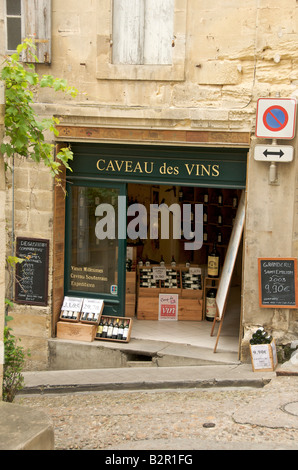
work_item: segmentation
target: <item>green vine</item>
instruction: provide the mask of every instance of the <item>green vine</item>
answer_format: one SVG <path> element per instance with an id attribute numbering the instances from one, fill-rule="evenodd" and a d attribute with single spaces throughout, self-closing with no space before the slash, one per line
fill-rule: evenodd
<path id="1" fill-rule="evenodd" d="M 5 59 L 1 73 L 1 78 L 5 83 L 5 119 L 4 117 L 6 143 L 2 143 L 0 147 L 2 154 L 7 156 L 8 158 L 16 154 L 27 158 L 31 158 L 34 162 L 42 162 L 49 168 L 54 176 L 58 175 L 61 170 L 61 163 L 70 170 L 69 161 L 73 159 L 73 154 L 69 146 L 60 150 L 55 159 L 53 149 L 55 145 L 45 142 L 44 132 L 50 130 L 55 136 L 59 135 L 55 125 L 59 124 L 59 120 L 55 117 L 38 121 L 32 105 L 34 104 L 34 93 L 38 87 L 43 88 L 47 87 L 57 91 L 61 91 L 73 97 L 77 96 L 77 90 L 73 87 L 68 86 L 66 80 L 55 78 L 50 75 L 44 75 L 40 78 L 36 72 L 34 64 L 24 65 L 21 61 L 21 56 L 24 51 L 28 51 L 34 58 L 37 63 L 39 61 L 32 51 L 35 47 L 32 40 L 27 39 L 17 47 L 17 52 L 13 54 Z"/>
<path id="2" fill-rule="evenodd" d="M 23 348 L 16 343 L 21 340 L 17 340 L 12 333 L 12 329 L 5 325 L 4 332 L 4 355 L 3 378 L 3 384 L 2 389 L 3 401 L 10 402 L 12 403 L 18 391 L 22 389 L 24 385 L 24 379 L 22 372 L 26 355 L 30 358 L 30 352 L 25 353 Z M 7 316 L 6 321 L 12 320 L 12 317 Z"/>

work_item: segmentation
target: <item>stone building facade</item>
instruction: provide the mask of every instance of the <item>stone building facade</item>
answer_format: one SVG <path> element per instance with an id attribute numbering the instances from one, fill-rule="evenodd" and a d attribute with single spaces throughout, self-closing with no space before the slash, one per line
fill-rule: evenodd
<path id="1" fill-rule="evenodd" d="M 167 9 L 152 17 L 149 39 L 156 35 L 159 40 L 159 49 L 164 38 L 158 35 L 157 23 L 166 29 L 170 43 L 166 46 L 165 58 L 145 56 L 140 59 L 128 59 L 121 47 L 125 34 L 116 36 L 117 22 L 116 13 L 124 10 L 130 2 L 107 0 L 66 1 L 50 0 L 40 2 L 46 5 L 51 26 L 49 38 L 32 36 L 49 45 L 42 62 L 34 66 L 39 74 L 50 74 L 65 79 L 80 91 L 74 100 L 47 90 L 38 90 L 35 108 L 40 118 L 54 115 L 60 118 L 59 137 L 47 136 L 57 146 L 63 143 L 119 145 L 143 145 L 152 149 L 157 146 L 199 149 L 240 149 L 247 154 L 246 179 L 246 215 L 243 241 L 241 358 L 248 361 L 248 342 L 252 331 L 258 326 L 265 326 L 282 345 L 298 336 L 298 314 L 295 308 L 263 308 L 259 307 L 258 258 L 298 257 L 297 163 L 295 154 L 292 162 L 277 164 L 277 182 L 269 184 L 269 163 L 254 160 L 254 149 L 257 144 L 271 144 L 272 140 L 255 137 L 258 98 L 297 98 L 298 94 L 298 8 L 296 0 L 285 0 L 280 4 L 267 0 L 228 1 L 176 0 L 167 2 Z M 15 158 L 13 180 L 11 174 L 6 175 L 6 202 L 7 246 L 10 253 L 12 237 L 30 237 L 50 240 L 48 301 L 47 306 L 15 305 L 13 312 L 13 330 L 31 350 L 30 368 L 45 369 L 48 363 L 48 339 L 55 335 L 55 324 L 63 296 L 64 276 L 64 204 L 47 169 L 23 159 Z M 6 39 L 8 28 L 6 1 L 1 0 L 0 12 L 1 56 L 7 53 Z M 118 21 L 130 21 L 129 13 L 141 6 L 150 10 L 159 9 L 158 2 L 132 1 L 126 16 Z M 297 152 L 297 137 L 286 141 Z M 137 37 L 134 33 L 127 40 L 129 49 Z M 136 17 L 141 18 L 143 13 L 138 10 Z"/>

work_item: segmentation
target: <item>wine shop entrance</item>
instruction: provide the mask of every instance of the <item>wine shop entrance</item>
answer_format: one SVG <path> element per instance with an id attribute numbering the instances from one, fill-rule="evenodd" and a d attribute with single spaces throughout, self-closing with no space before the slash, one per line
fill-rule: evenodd
<path id="1" fill-rule="evenodd" d="M 247 149 L 242 149 L 106 144 L 71 144 L 75 156 L 71 172 L 67 173 L 66 227 L 64 294 L 70 296 L 99 298 L 104 300 L 104 316 L 134 317 L 132 337 L 169 341 L 173 342 L 176 334 L 178 342 L 190 344 L 198 340 L 200 346 L 210 339 L 210 333 L 215 313 L 215 297 L 221 280 L 222 270 L 232 234 L 242 192 L 246 185 L 246 171 Z M 238 351 L 240 312 L 242 260 L 242 248 L 240 243 L 231 281 L 222 336 L 226 327 L 226 336 L 234 340 Z M 158 209 L 151 213 L 152 206 Z"/>
<path id="2" fill-rule="evenodd" d="M 241 190 L 237 189 L 163 185 L 147 185 L 129 183 L 127 187 L 127 206 L 135 209 L 137 204 L 146 209 L 147 237 L 127 238 L 125 316 L 134 317 L 134 334 L 146 339 L 183 342 L 194 346 L 211 345 L 210 333 L 216 310 L 215 300 L 224 262 L 237 213 Z M 229 343 L 227 347 L 237 350 L 239 337 L 241 297 L 242 245 L 240 244 L 229 291 L 223 333 L 227 335 L 224 341 Z M 189 216 L 192 233 L 195 234 L 196 207 L 200 207 L 203 220 L 202 229 L 202 243 L 198 243 L 199 248 L 194 244 L 188 250 L 189 236 L 183 231 L 185 217 Z M 150 224 L 150 210 L 153 204 L 159 207 L 158 217 L 151 224 L 151 229 L 155 223 L 158 236 L 154 238 L 149 236 Z M 175 213 L 173 209 L 179 207 L 181 216 L 180 237 L 175 238 Z M 169 237 L 162 238 L 162 221 L 169 222 Z M 128 211 L 127 226 L 132 223 L 135 228 L 136 222 L 133 217 L 134 211 Z M 161 321 L 178 319 L 178 323 Z M 190 212 L 185 211 L 185 207 L 189 208 Z M 172 301 L 172 309 L 168 304 Z"/>

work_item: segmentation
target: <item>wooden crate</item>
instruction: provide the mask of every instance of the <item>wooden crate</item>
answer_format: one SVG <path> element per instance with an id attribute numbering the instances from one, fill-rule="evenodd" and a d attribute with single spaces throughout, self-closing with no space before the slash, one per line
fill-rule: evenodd
<path id="1" fill-rule="evenodd" d="M 187 299 L 179 298 L 178 303 L 178 320 L 187 321 L 202 321 L 202 311 L 203 313 L 202 304 L 202 300 L 194 299 Z"/>
<path id="2" fill-rule="evenodd" d="M 156 298 L 156 296 L 144 297 L 143 296 L 138 298 L 137 318 L 143 320 L 158 320 L 159 316 L 159 296 L 158 293 Z M 157 289 L 146 289 L 147 291 L 150 290 L 159 290 Z"/>
<path id="3" fill-rule="evenodd" d="M 132 272 L 126 272 L 126 293 L 129 294 L 135 294 L 136 292 L 136 272 Z"/>
<path id="4" fill-rule="evenodd" d="M 270 344 L 250 345 L 250 350 L 253 372 L 259 372 L 274 371 L 277 366 L 278 362 L 277 358 L 276 345 L 274 339 Z"/>
<path id="5" fill-rule="evenodd" d="M 90 325 L 79 323 L 74 323 L 58 321 L 57 326 L 57 338 L 62 339 L 82 341 L 91 342 L 94 340 L 97 328 L 96 325 Z"/>
<path id="6" fill-rule="evenodd" d="M 129 322 L 129 326 L 127 338 L 124 340 L 97 336 L 97 334 L 95 334 L 95 340 L 108 341 L 113 342 L 117 342 L 126 343 L 130 341 L 131 332 L 132 328 L 133 319 L 132 318 L 124 317 L 110 316 L 102 315 L 101 318 L 104 321 L 111 318 L 115 321 L 115 320 L 119 319 L 119 321 L 124 320 L 124 323 Z"/>
<path id="7" fill-rule="evenodd" d="M 136 295 L 134 294 L 126 294 L 125 305 L 125 317 L 133 317 L 135 316 L 136 302 Z"/>

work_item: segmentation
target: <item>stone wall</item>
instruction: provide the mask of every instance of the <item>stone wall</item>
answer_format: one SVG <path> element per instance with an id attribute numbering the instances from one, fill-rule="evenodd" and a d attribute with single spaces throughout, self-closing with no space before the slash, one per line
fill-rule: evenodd
<path id="1" fill-rule="evenodd" d="M 174 68 L 146 67 L 146 72 L 139 67 L 115 66 L 111 63 L 111 0 L 85 0 L 83 9 L 79 0 L 52 0 L 52 65 L 36 65 L 39 74 L 48 73 L 64 78 L 79 89 L 78 97 L 74 100 L 44 89 L 37 93 L 36 109 L 40 116 L 57 115 L 63 124 L 73 125 L 136 128 L 198 130 L 229 132 L 250 132 L 254 135 L 257 98 L 262 97 L 298 97 L 297 37 L 298 5 L 296 0 L 284 0 L 282 4 L 266 0 L 248 0 L 244 3 L 236 0 L 176 0 L 173 46 Z M 274 330 L 278 340 L 285 341 L 297 333 L 297 311 L 284 309 L 262 309 L 258 307 L 257 256 L 298 256 L 297 177 L 296 161 L 278 166 L 279 185 L 268 185 L 268 165 L 253 161 L 253 149 L 258 140 L 253 139 L 248 164 L 246 237 L 244 246 L 243 307 L 244 346 L 252 327 L 263 324 Z M 32 353 L 30 368 L 44 368 L 47 363 L 47 340 L 51 335 L 52 270 L 53 216 L 53 182 L 48 170 L 18 159 L 15 164 L 14 210 L 12 206 L 11 174 L 7 176 L 7 203 L 8 237 L 10 237 L 12 210 L 15 216 L 15 235 L 45 238 L 50 240 L 49 306 L 43 307 L 15 306 L 12 314 L 14 318 L 13 326 L 15 334 L 21 336 L 23 345 L 30 348 Z M 220 139 L 214 146 L 222 146 Z M 294 146 L 297 154 L 297 143 L 293 141 Z"/>

